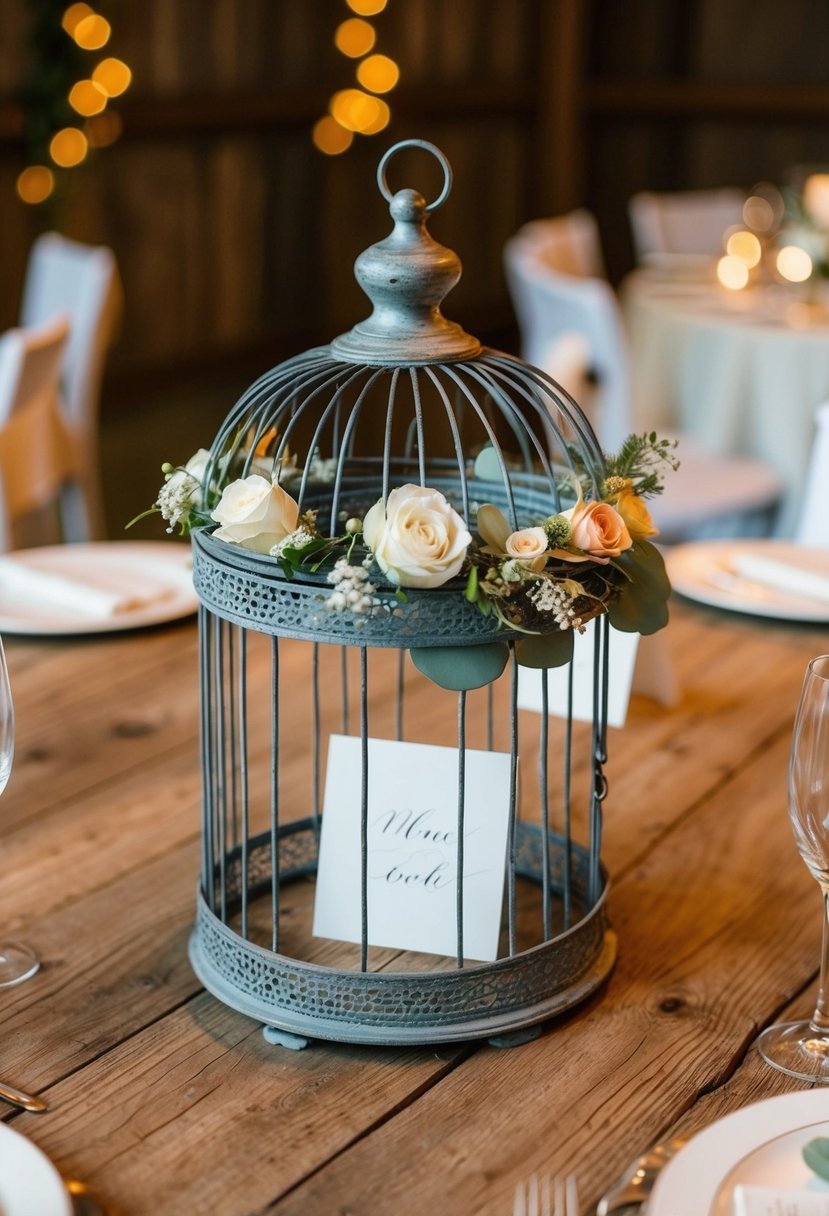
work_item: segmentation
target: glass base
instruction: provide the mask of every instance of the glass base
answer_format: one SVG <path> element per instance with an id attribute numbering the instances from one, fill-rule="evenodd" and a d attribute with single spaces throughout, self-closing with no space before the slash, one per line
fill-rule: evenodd
<path id="1" fill-rule="evenodd" d="M 39 968 L 40 964 L 39 960 L 31 950 L 23 944 L 15 942 L 0 942 L 0 988 L 7 987 L 23 982 L 35 974 Z"/>
<path id="2" fill-rule="evenodd" d="M 767 1063 L 788 1075 L 803 1081 L 829 1084 L 829 1032 L 818 1031 L 808 1020 L 773 1025 L 763 1032 L 757 1042 L 758 1050 Z"/>

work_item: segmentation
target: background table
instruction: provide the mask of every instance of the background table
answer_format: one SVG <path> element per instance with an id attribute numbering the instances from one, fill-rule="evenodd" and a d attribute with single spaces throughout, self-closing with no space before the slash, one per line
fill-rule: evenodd
<path id="1" fill-rule="evenodd" d="M 719 454 L 749 454 L 763 459 L 781 475 L 786 496 L 777 529 L 788 535 L 795 528 L 814 432 L 814 410 L 829 397 L 829 313 L 804 303 L 801 292 L 780 287 L 758 287 L 736 292 L 722 288 L 713 279 L 683 280 L 642 270 L 631 273 L 622 286 L 622 302 L 629 334 L 633 381 L 633 405 L 636 429 L 677 430 L 696 437 Z"/>
<path id="2" fill-rule="evenodd" d="M 199 861 L 199 791 L 196 635 L 192 623 L 135 634 L 59 642 L 6 639 L 19 725 L 16 767 L 2 803 L 0 925 L 35 946 L 44 964 L 32 981 L 0 993 L 3 1026 L 1 1076 L 47 1095 L 53 1109 L 42 1116 L 8 1114 L 9 1120 L 48 1152 L 65 1175 L 85 1179 L 122 1216 L 243 1216 L 268 1212 L 284 1216 L 509 1214 L 516 1180 L 535 1170 L 574 1170 L 587 1211 L 627 1161 L 666 1133 L 691 1130 L 738 1106 L 798 1085 L 764 1066 L 751 1047 L 758 1029 L 779 1017 L 811 1012 L 820 938 L 820 894 L 797 855 L 786 818 L 785 772 L 793 714 L 807 658 L 827 648 L 827 630 L 783 626 L 676 604 L 668 633 L 684 695 L 671 712 L 637 700 L 624 731 L 611 731 L 605 860 L 614 881 L 609 906 L 620 944 L 618 965 L 604 988 L 584 1006 L 552 1023 L 536 1041 L 508 1051 L 480 1044 L 389 1050 L 317 1044 L 298 1054 L 266 1045 L 259 1026 L 201 991 L 186 959 Z M 431 689 L 423 683 L 409 701 L 411 716 L 428 713 Z"/>

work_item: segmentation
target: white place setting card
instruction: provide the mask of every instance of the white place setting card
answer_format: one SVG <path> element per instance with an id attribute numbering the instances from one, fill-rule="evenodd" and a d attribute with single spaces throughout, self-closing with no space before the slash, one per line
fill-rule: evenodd
<path id="1" fill-rule="evenodd" d="M 609 647 L 608 698 L 607 724 L 614 727 L 624 727 L 630 697 L 639 640 L 639 634 L 619 631 L 611 627 Z M 596 624 L 594 619 L 588 623 L 583 633 L 575 633 L 572 665 L 573 679 L 573 719 L 580 721 L 592 721 L 594 693 L 594 659 Z M 519 668 L 518 701 L 519 708 L 542 712 L 542 673 L 535 669 Z M 568 666 L 548 670 L 548 713 L 558 716 L 566 716 L 568 711 Z"/>
<path id="2" fill-rule="evenodd" d="M 368 850 L 367 889 L 368 944 L 450 956 L 456 953 L 458 786 L 458 751 L 454 748 L 370 738 L 368 742 Z M 463 854 L 464 954 L 469 960 L 494 961 L 497 957 L 503 896 L 510 802 L 510 755 L 469 749 L 465 752 L 465 784 Z M 361 939 L 361 833 L 362 747 L 360 738 L 333 735 L 329 745 L 313 926 L 315 936 L 360 943 Z"/>

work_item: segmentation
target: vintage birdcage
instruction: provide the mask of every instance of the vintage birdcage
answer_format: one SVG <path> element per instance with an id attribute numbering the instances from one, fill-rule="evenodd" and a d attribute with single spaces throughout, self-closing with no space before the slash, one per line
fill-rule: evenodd
<path id="1" fill-rule="evenodd" d="M 599 616 L 591 669 L 592 713 L 587 724 L 572 720 L 573 664 L 564 667 L 565 701 L 559 717 L 549 717 L 548 666 L 558 666 L 561 632 L 530 639 L 465 596 L 462 576 L 437 587 L 399 589 L 374 571 L 370 611 L 337 610 L 328 566 L 288 569 L 276 558 L 215 537 L 208 526 L 193 533 L 194 580 L 200 599 L 203 790 L 203 846 L 197 920 L 191 940 L 191 962 L 204 985 L 227 1005 L 264 1022 L 266 1038 L 296 1047 L 313 1038 L 368 1043 L 423 1043 L 484 1037 L 503 1043 L 530 1037 L 541 1022 L 585 997 L 607 976 L 615 958 L 615 939 L 607 924 L 600 852 L 606 733 L 609 623 Z M 402 482 L 437 490 L 469 521 L 483 501 L 501 509 L 515 530 L 572 504 L 578 475 L 599 490 L 605 469 L 595 436 L 576 404 L 544 374 L 513 357 L 490 350 L 441 315 L 439 303 L 460 277 L 460 262 L 426 232 L 425 220 L 449 195 L 452 175 L 446 158 L 430 144 L 411 139 L 390 149 L 379 164 L 378 181 L 395 223 L 391 235 L 359 256 L 355 274 L 374 306 L 370 317 L 330 344 L 290 359 L 262 376 L 236 404 L 215 439 L 205 484 L 221 483 L 232 465 L 242 478 L 263 464 L 284 480 L 303 512 L 313 508 L 321 535 L 334 536 Z M 369 838 L 372 734 L 395 740 L 449 744 L 454 758 L 451 796 L 457 808 L 451 904 L 445 953 L 377 947 L 371 936 L 374 871 Z M 349 796 L 360 804 L 354 844 L 355 945 L 335 948 L 312 934 L 310 919 L 323 814 L 323 775 L 332 734 L 351 737 L 359 758 Z M 471 742 L 508 755 L 503 910 L 496 957 L 480 963 L 467 955 L 471 877 L 464 857 L 483 799 L 469 805 L 466 771 Z M 414 190 L 389 191 L 385 171 L 390 157 L 408 144 L 429 150 L 443 167 L 444 187 L 431 206 Z M 522 662 L 539 670 L 541 714 L 518 709 Z M 307 746 L 284 754 L 285 722 L 307 718 Z M 406 711 L 417 685 L 435 709 L 412 725 Z M 253 672 L 262 686 L 252 703 Z"/>

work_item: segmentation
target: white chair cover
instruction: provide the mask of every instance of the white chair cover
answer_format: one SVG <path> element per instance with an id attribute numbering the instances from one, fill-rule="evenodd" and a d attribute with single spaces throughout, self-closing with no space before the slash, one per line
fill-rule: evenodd
<path id="1" fill-rule="evenodd" d="M 34 243 L 29 260 L 21 310 L 21 324 L 27 326 L 43 324 L 60 312 L 68 314 L 72 326 L 62 369 L 62 390 L 67 426 L 73 438 L 76 461 L 74 490 L 67 498 L 65 524 L 72 540 L 87 540 L 104 534 L 98 451 L 98 424 L 101 382 L 107 350 L 113 338 L 121 302 L 115 257 L 109 248 L 84 245 L 53 232 L 42 235 Z"/>
<path id="2" fill-rule="evenodd" d="M 698 255 L 719 256 L 723 251 L 723 236 L 727 229 L 742 222 L 742 210 L 746 197 L 744 192 L 733 188 L 665 193 L 641 192 L 633 195 L 629 202 L 629 212 L 636 255 L 640 261 L 654 255 Z"/>
<path id="3" fill-rule="evenodd" d="M 818 407 L 815 415 L 816 431 L 806 481 L 801 515 L 795 536 L 797 543 L 815 547 L 829 547 L 829 402 L 825 402 Z"/>
<path id="4" fill-rule="evenodd" d="M 8 330 L 0 339 L 0 553 L 13 547 L 13 523 L 31 512 L 61 500 L 70 479 L 75 459 L 72 438 L 68 432 L 60 405 L 59 390 L 61 366 L 69 333 L 68 317 L 61 315 L 44 326 Z"/>
<path id="5" fill-rule="evenodd" d="M 576 331 L 585 338 L 589 352 L 589 370 L 595 378 L 594 398 L 585 410 L 605 451 L 615 451 L 631 431 L 633 417 L 628 347 L 618 300 L 606 280 L 585 274 L 574 274 L 565 268 L 587 263 L 584 250 L 600 244 L 595 219 L 583 210 L 560 220 L 536 221 L 523 227 L 505 246 L 505 270 L 521 333 L 523 357 L 557 379 L 555 363 L 549 361 L 557 340 Z M 714 456 L 689 437 L 678 436 L 679 471 L 667 478 L 665 492 L 648 504 L 665 542 L 707 536 L 768 531 L 772 512 L 782 490 L 778 476 L 754 458 Z M 567 252 L 566 235 L 578 231 L 578 245 Z M 545 234 L 554 239 L 541 251 Z"/>

